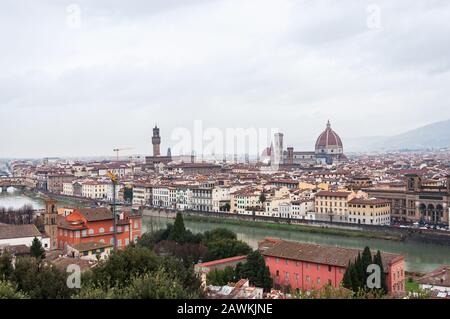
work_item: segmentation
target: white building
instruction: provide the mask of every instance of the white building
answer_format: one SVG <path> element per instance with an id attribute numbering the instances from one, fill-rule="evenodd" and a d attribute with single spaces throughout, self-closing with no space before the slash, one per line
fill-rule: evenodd
<path id="1" fill-rule="evenodd" d="M 176 206 L 177 210 L 185 210 L 192 209 L 192 191 L 189 187 L 183 186 L 177 186 L 176 191 Z"/>
<path id="2" fill-rule="evenodd" d="M 41 241 L 42 245 L 45 250 L 49 250 L 50 246 L 50 237 L 44 237 L 39 231 L 34 224 L 29 224 L 25 225 L 0 225 L 0 248 L 10 246 L 24 245 L 30 248 L 35 237 Z"/>
<path id="3" fill-rule="evenodd" d="M 314 208 L 314 201 L 312 200 L 302 200 L 298 201 L 294 201 L 291 203 L 290 210 L 290 217 L 294 219 L 298 219 L 313 220 L 315 219 Z"/>
<path id="4" fill-rule="evenodd" d="M 110 183 L 109 183 L 102 181 L 88 181 L 82 184 L 82 196 L 87 198 L 96 199 L 106 199 L 108 198 L 108 194 L 109 188 Z"/>
<path id="5" fill-rule="evenodd" d="M 153 206 L 155 207 L 168 208 L 169 206 L 170 200 L 169 187 L 160 185 L 158 186 L 154 186 L 152 190 L 152 196 Z"/>

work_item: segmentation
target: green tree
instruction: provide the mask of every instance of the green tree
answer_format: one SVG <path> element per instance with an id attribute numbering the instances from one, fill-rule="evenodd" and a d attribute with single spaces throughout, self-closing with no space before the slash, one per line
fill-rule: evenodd
<path id="1" fill-rule="evenodd" d="M 386 277 L 386 273 L 385 273 L 381 255 L 381 251 L 380 253 L 379 249 L 373 258 L 373 263 L 379 266 L 381 271 L 380 274 L 381 289 L 380 289 L 383 294 L 386 294 L 388 290 L 387 288 Z"/>
<path id="2" fill-rule="evenodd" d="M 223 228 L 217 228 L 210 231 L 205 232 L 203 238 L 203 242 L 205 243 L 218 240 L 237 240 L 237 236 L 236 235 L 233 231 Z"/>
<path id="3" fill-rule="evenodd" d="M 122 287 L 129 285 L 131 278 L 156 270 L 158 266 L 158 257 L 151 250 L 142 247 L 128 246 L 123 250 L 115 252 L 109 257 L 107 261 L 93 269 L 90 279 L 98 286 L 109 287 L 117 286 Z"/>
<path id="4" fill-rule="evenodd" d="M 238 275 L 240 278 L 244 278 L 249 280 L 250 284 L 255 285 L 253 286 L 264 288 L 265 291 L 269 291 L 273 286 L 273 281 L 270 275 L 269 269 L 266 265 L 263 257 L 260 252 L 256 250 L 248 254 L 247 258 L 247 262 L 240 267 Z"/>
<path id="5" fill-rule="evenodd" d="M 235 270 L 231 267 L 227 267 L 224 269 L 215 269 L 207 274 L 207 283 L 208 285 L 221 286 L 226 285 L 231 282 L 235 282 L 239 279 L 237 275 Z"/>
<path id="6" fill-rule="evenodd" d="M 348 289 L 352 289 L 353 288 L 351 274 L 351 265 L 352 267 L 350 260 L 348 264 L 348 265 L 343 277 L 342 284 L 343 287 Z"/>
<path id="7" fill-rule="evenodd" d="M 50 263 L 42 262 L 33 257 L 21 257 L 16 259 L 15 269 L 11 276 L 11 282 L 16 285 L 19 290 L 25 293 L 33 299 L 56 299 L 69 298 L 73 291 L 67 287 L 66 281 L 67 277 L 65 273 L 57 269 Z"/>
<path id="8" fill-rule="evenodd" d="M 359 291 L 361 285 L 358 272 L 357 265 L 353 263 L 351 263 L 349 268 L 351 281 L 352 285 L 352 290 L 355 292 Z"/>
<path id="9" fill-rule="evenodd" d="M 372 254 L 369 247 L 366 246 L 363 251 L 361 258 L 361 262 L 362 266 L 361 266 L 363 270 L 364 274 L 363 279 L 364 286 L 366 286 L 368 276 L 367 271 L 368 267 L 372 264 L 373 260 L 372 259 Z"/>
<path id="10" fill-rule="evenodd" d="M 9 279 L 14 270 L 13 266 L 12 265 L 12 255 L 8 252 L 5 250 L 0 256 L 0 280 L 5 280 Z"/>
<path id="11" fill-rule="evenodd" d="M 0 300 L 3 299 L 28 299 L 29 297 L 25 294 L 19 291 L 17 291 L 16 287 L 13 286 L 13 284 L 7 281 L 1 281 L 0 279 Z"/>
<path id="12" fill-rule="evenodd" d="M 35 259 L 41 260 L 45 258 L 45 252 L 44 248 L 43 248 L 40 240 L 35 237 L 32 242 L 32 244 L 30 248 L 30 252 L 31 256 L 37 258 Z"/>
<path id="13" fill-rule="evenodd" d="M 131 284 L 125 291 L 123 297 L 129 299 L 190 299 L 193 297 L 184 288 L 179 279 L 175 275 L 168 272 L 162 267 L 152 274 L 147 274 L 132 280 Z"/>
<path id="14" fill-rule="evenodd" d="M 204 242 L 204 244 L 208 250 L 205 257 L 205 261 L 217 260 L 236 256 L 247 255 L 252 251 L 250 247 L 245 242 L 237 240 L 231 240 L 222 239 L 209 242 Z"/>
<path id="15" fill-rule="evenodd" d="M 169 240 L 172 240 L 177 242 L 178 243 L 184 243 L 186 234 L 186 231 L 182 215 L 181 213 L 177 213 L 173 228 L 170 233 L 168 237 Z"/>

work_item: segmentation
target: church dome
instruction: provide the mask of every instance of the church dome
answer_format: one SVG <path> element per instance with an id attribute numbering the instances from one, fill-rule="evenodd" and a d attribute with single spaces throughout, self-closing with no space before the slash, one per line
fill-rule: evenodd
<path id="1" fill-rule="evenodd" d="M 343 145 L 341 139 L 338 134 L 331 129 L 331 125 L 329 120 L 327 126 L 327 128 L 321 133 L 316 142 L 315 146 L 316 150 L 323 149 L 337 148 L 342 149 Z"/>

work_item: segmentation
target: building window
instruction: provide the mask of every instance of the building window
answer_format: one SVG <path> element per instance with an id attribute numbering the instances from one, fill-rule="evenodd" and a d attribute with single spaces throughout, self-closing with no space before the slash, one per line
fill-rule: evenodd
<path id="1" fill-rule="evenodd" d="M 329 265 L 328 267 L 328 271 L 331 272 L 332 270 L 332 266 Z"/>
<path id="2" fill-rule="evenodd" d="M 100 227 L 102 228 L 99 228 L 99 233 L 104 233 L 105 229 L 104 231 L 104 228 Z"/>
<path id="3" fill-rule="evenodd" d="M 319 276 L 317 279 L 317 284 L 319 284 L 320 286 L 321 280 Z"/>
<path id="4" fill-rule="evenodd" d="M 308 274 L 306 277 L 306 282 L 310 282 L 310 277 Z"/>
<path id="5" fill-rule="evenodd" d="M 89 235 L 93 235 L 94 233 L 94 229 L 89 229 L 88 233 L 89 231 Z"/>
<path id="6" fill-rule="evenodd" d="M 86 230 L 82 230 L 82 237 L 86 237 L 87 233 L 87 231 Z"/>

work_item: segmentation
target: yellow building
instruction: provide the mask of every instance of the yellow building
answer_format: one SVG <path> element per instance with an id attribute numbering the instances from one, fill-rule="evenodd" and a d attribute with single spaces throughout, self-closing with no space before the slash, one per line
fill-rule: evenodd
<path id="1" fill-rule="evenodd" d="M 357 196 L 355 192 L 337 191 L 319 191 L 315 196 L 315 205 L 316 219 L 329 221 L 332 222 L 347 222 L 348 214 L 348 202 Z"/>

